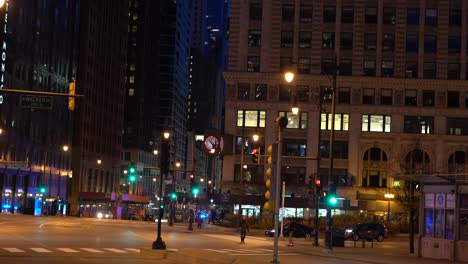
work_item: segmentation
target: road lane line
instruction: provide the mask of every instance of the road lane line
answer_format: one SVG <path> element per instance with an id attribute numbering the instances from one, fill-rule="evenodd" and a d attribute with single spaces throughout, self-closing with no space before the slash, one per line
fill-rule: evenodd
<path id="1" fill-rule="evenodd" d="M 257 253 L 259 254 L 251 253 L 232 253 L 227 255 L 234 256 L 268 256 L 271 254 L 263 253 Z M 285 256 L 297 256 L 301 254 L 293 253 L 283 253 L 285 254 L 280 254 L 278 255 Z"/>
<path id="2" fill-rule="evenodd" d="M 43 253 L 48 253 L 53 252 L 44 248 L 32 248 L 30 249 L 36 252 Z"/>
<path id="3" fill-rule="evenodd" d="M 91 248 L 79 248 L 82 250 L 87 251 L 93 253 L 104 253 L 104 251 L 99 250 Z"/>
<path id="4" fill-rule="evenodd" d="M 216 252 L 221 253 L 229 253 L 227 251 L 223 250 L 209 249 L 204 249 L 204 250 Z"/>
<path id="5" fill-rule="evenodd" d="M 123 248 L 126 250 L 134 252 L 140 253 L 140 249 L 130 248 Z"/>
<path id="6" fill-rule="evenodd" d="M 58 250 L 69 253 L 76 253 L 81 252 L 70 248 L 57 248 L 57 250 Z"/>
<path id="7" fill-rule="evenodd" d="M 16 253 L 24 252 L 26 251 L 16 248 L 1 248 L 9 252 Z"/>
<path id="8" fill-rule="evenodd" d="M 104 248 L 104 250 L 106 250 L 116 253 L 127 253 L 127 251 L 122 250 L 114 248 Z"/>

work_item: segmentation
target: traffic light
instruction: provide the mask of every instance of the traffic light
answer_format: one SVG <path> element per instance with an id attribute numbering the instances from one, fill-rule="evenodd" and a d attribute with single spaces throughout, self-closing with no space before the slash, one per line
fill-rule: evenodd
<path id="1" fill-rule="evenodd" d="M 274 162 L 276 158 L 277 152 L 277 144 L 272 144 L 267 147 L 267 158 L 266 179 L 265 183 L 266 189 L 265 195 L 266 201 L 264 205 L 264 210 L 269 210 L 274 209 L 274 205 L 272 201 L 270 201 L 270 194 L 271 178 L 273 174 L 274 166 Z"/>
<path id="2" fill-rule="evenodd" d="M 336 187 L 332 186 L 331 187 L 327 195 L 327 201 L 329 206 L 333 207 L 337 205 L 338 201 L 336 193 Z"/>
<path id="3" fill-rule="evenodd" d="M 161 146 L 160 165 L 161 173 L 167 175 L 169 172 L 170 168 L 170 139 L 171 138 L 162 136 L 161 139 Z"/>
<path id="4" fill-rule="evenodd" d="M 45 186 L 41 186 L 39 189 L 39 191 L 41 194 L 45 194 L 47 192 L 47 188 Z"/>
<path id="5" fill-rule="evenodd" d="M 137 170 L 136 169 L 135 165 L 132 163 L 131 163 L 128 168 L 128 176 L 129 174 L 128 178 L 129 182 L 135 182 L 137 178 L 136 173 Z"/>
<path id="6" fill-rule="evenodd" d="M 68 97 L 68 109 L 71 111 L 73 111 L 75 107 L 75 97 Z M 75 95 L 75 82 L 70 82 L 69 85 L 69 95 Z"/>
<path id="7" fill-rule="evenodd" d="M 192 195 L 197 196 L 199 194 L 199 190 L 198 186 L 194 186 L 191 190 Z"/>
<path id="8" fill-rule="evenodd" d="M 252 162 L 258 164 L 260 164 L 260 147 L 258 148 L 254 148 L 252 151 Z"/>
<path id="9" fill-rule="evenodd" d="M 176 200 L 177 198 L 177 193 L 174 192 L 170 194 L 172 195 L 170 196 L 172 200 Z"/>
<path id="10" fill-rule="evenodd" d="M 316 193 L 317 197 L 321 197 L 322 195 L 322 190 L 321 181 L 318 177 L 315 181 Z"/>

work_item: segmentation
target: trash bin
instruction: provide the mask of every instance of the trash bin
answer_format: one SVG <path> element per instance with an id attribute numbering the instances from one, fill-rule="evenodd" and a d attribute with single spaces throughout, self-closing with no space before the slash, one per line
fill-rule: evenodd
<path id="1" fill-rule="evenodd" d="M 332 230 L 332 246 L 337 247 L 344 247 L 345 245 L 345 231 L 344 229 L 336 228 Z"/>

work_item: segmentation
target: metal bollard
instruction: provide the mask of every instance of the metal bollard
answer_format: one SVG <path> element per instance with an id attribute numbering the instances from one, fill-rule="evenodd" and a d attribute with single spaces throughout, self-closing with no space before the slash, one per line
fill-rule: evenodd
<path id="1" fill-rule="evenodd" d="M 362 248 L 365 248 L 365 239 L 362 239 Z"/>

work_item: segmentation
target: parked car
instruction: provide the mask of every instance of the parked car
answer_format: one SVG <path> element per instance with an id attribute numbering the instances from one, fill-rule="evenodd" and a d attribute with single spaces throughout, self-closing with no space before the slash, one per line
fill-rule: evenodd
<path id="1" fill-rule="evenodd" d="M 295 222 L 291 222 L 289 223 L 284 225 L 283 228 L 283 236 L 287 238 L 292 230 L 292 237 L 301 238 L 309 238 L 313 236 L 315 236 L 315 232 L 314 228 Z M 274 237 L 275 232 L 273 227 L 272 229 L 267 229 L 265 232 L 265 236 L 272 237 Z M 277 232 L 280 232 L 281 227 L 279 227 Z"/>
<path id="2" fill-rule="evenodd" d="M 345 239 L 351 239 L 355 241 L 361 239 L 365 239 L 369 241 L 374 239 L 381 243 L 387 237 L 388 229 L 383 224 L 375 223 L 363 223 L 357 224 L 346 228 L 345 233 Z"/>
<path id="3" fill-rule="evenodd" d="M 96 217 L 100 219 L 113 219 L 113 216 L 112 212 L 108 211 L 101 211 L 96 213 Z"/>

